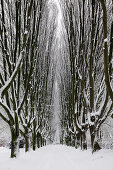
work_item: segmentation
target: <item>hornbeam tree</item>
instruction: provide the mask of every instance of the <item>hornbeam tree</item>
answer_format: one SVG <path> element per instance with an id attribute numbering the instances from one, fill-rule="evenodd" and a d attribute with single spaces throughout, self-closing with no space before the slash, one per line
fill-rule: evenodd
<path id="1" fill-rule="evenodd" d="M 43 18 L 43 14 L 46 14 L 45 10 L 46 10 L 45 6 L 48 1 L 36 1 L 32 0 L 28 1 L 21 1 L 21 0 L 13 2 L 12 0 L 5 1 L 1 0 L 0 7 L 1 14 L 0 19 L 1 19 L 0 26 L 0 32 L 1 58 L 0 57 L 2 70 L 0 74 L 0 106 L 4 109 L 3 113 L 0 113 L 1 118 L 9 125 L 11 133 L 11 157 L 15 157 L 18 146 L 18 139 L 21 132 L 25 138 L 26 148 L 26 152 L 29 147 L 28 139 L 30 127 L 34 121 L 35 115 L 33 115 L 33 103 L 34 99 L 33 93 L 31 96 L 32 91 L 32 87 L 33 75 L 36 58 L 39 57 L 40 52 L 40 46 L 39 46 L 42 34 L 41 29 L 41 25 L 42 26 L 48 21 Z M 28 106 L 28 95 L 30 95 L 30 103 L 28 108 Z M 30 117 L 28 109 L 30 106 Z M 47 50 L 43 48 L 43 53 Z M 45 31 L 48 28 L 44 27 Z M 39 64 L 41 63 L 36 63 Z M 24 133 L 23 131 L 24 128 Z"/>
<path id="2" fill-rule="evenodd" d="M 20 106 L 24 103 L 24 98 L 20 101 L 19 102 L 19 98 L 20 80 L 21 82 L 20 75 L 20 68 L 25 55 L 26 44 L 29 38 L 30 29 L 31 23 L 31 16 L 33 4 L 33 0 L 32 0 L 28 3 L 27 1 L 26 6 L 26 11 L 22 8 L 22 4 L 23 5 L 21 1 L 15 1 L 15 3 L 12 2 L 14 1 L 8 0 L 10 1 L 5 1 L 1 0 L 0 6 L 1 16 L 0 32 L 1 52 L 2 54 L 0 59 L 2 64 L 2 71 L 0 74 L 1 87 L 0 90 L 0 106 L 4 109 L 5 113 L 0 113 L 1 118 L 9 125 L 11 133 L 11 157 L 15 157 L 18 145 L 19 129 L 18 109 L 19 110 L 20 110 Z M 24 26 L 22 24 L 22 13 L 25 17 L 26 15 L 26 20 Z M 28 92 L 25 92 L 25 96 L 26 94 Z"/>
<path id="3" fill-rule="evenodd" d="M 45 135 L 47 126 L 47 109 L 46 105 L 48 105 L 47 101 L 48 99 L 48 86 L 50 86 L 50 84 L 48 80 L 48 78 L 50 75 L 51 61 L 52 63 L 51 56 L 51 52 L 54 41 L 55 23 L 55 19 L 56 17 L 51 15 L 51 11 L 48 3 L 43 1 L 43 2 L 40 7 L 39 12 L 41 8 L 41 13 L 39 13 L 41 16 L 39 17 L 40 21 L 40 24 L 38 29 L 39 31 L 37 37 L 37 41 L 35 45 L 37 50 L 34 54 L 33 70 L 30 82 L 29 83 L 30 88 L 29 86 L 28 96 L 25 101 L 22 112 L 19 116 L 22 128 L 20 130 L 21 134 L 25 139 L 25 151 L 29 150 L 30 143 L 29 145 L 30 140 L 28 139 L 31 139 L 31 143 L 34 151 L 36 148 L 36 143 L 38 147 L 42 146 L 45 142 Z M 23 81 L 27 78 L 26 76 L 27 72 L 24 76 L 25 70 L 28 72 L 30 63 L 28 61 L 30 60 L 25 61 L 25 63 L 23 63 Z M 35 24 L 33 25 L 39 24 L 39 20 L 38 21 L 35 17 Z M 36 12 L 35 16 L 38 16 L 38 11 L 37 9 L 37 14 Z M 28 46 L 28 50 L 33 48 Z M 51 96 L 49 96 L 50 98 L 51 100 Z M 35 33 L 35 31 L 32 32 Z M 27 54 L 29 54 L 28 51 Z M 35 9 L 34 12 L 36 11 Z M 37 26 L 36 29 L 37 31 Z M 25 83 L 27 82 L 26 80 Z M 37 20 L 37 24 L 36 23 Z"/>
<path id="4" fill-rule="evenodd" d="M 103 67 L 103 38 L 105 39 L 103 34 L 102 19 L 102 13 L 101 6 L 95 0 L 89 1 L 90 0 L 78 1 L 71 1 L 73 0 L 68 1 L 64 0 L 63 4 L 61 2 L 63 13 L 63 18 L 65 29 L 64 34 L 67 39 L 66 41 L 68 54 L 70 61 L 70 69 L 71 75 L 70 73 L 71 93 L 71 100 L 69 108 L 68 112 L 70 119 L 68 118 L 69 123 L 68 124 L 68 129 L 70 137 L 70 141 L 73 137 L 72 136 L 74 135 L 76 146 L 80 146 L 85 149 L 87 144 L 86 134 L 88 129 L 89 131 L 90 129 L 91 145 L 93 151 L 100 148 L 97 141 L 98 131 L 102 123 L 106 120 L 107 116 L 111 113 L 112 108 L 112 104 L 110 101 L 109 97 L 104 81 L 106 79 L 106 75 L 103 74 L 105 67 Z"/>

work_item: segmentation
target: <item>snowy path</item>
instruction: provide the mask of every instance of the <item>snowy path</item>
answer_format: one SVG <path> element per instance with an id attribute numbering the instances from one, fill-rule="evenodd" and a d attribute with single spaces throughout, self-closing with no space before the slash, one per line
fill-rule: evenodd
<path id="1" fill-rule="evenodd" d="M 41 148 L 38 150 L 34 152 L 32 151 L 26 154 L 21 149 L 21 152 L 17 159 L 10 159 L 9 156 L 10 153 L 8 149 L 0 148 L 0 170 L 111 170 L 113 169 L 113 151 L 107 150 L 105 150 L 95 153 L 93 156 L 90 151 L 86 151 L 76 150 L 74 148 L 65 146 L 57 145 L 51 145 L 53 146 L 49 146 Z"/>

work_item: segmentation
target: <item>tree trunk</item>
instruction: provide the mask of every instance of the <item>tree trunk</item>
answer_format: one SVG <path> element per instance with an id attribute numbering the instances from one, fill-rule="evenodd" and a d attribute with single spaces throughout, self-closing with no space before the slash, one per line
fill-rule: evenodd
<path id="1" fill-rule="evenodd" d="M 29 138 L 26 134 L 25 136 L 25 152 L 28 152 L 29 150 Z"/>
<path id="2" fill-rule="evenodd" d="M 86 136 L 86 132 L 84 131 L 82 135 L 82 148 L 83 150 L 87 150 L 87 143 Z"/>
<path id="3" fill-rule="evenodd" d="M 91 147 L 93 151 L 94 141 L 95 137 L 94 126 L 92 126 L 94 125 L 90 126 L 89 130 L 90 128 L 90 132 L 91 142 Z"/>
<path id="4" fill-rule="evenodd" d="M 25 132 L 25 152 L 28 152 L 29 150 L 29 138 L 28 129 L 26 127 Z"/>
<path id="5" fill-rule="evenodd" d="M 80 147 L 80 139 L 81 135 L 79 131 L 76 135 L 76 143 L 75 147 L 77 148 Z"/>
<path id="6" fill-rule="evenodd" d="M 38 131 L 37 133 L 37 147 L 40 148 L 41 146 L 41 138 L 42 138 L 40 133 Z"/>
<path id="7" fill-rule="evenodd" d="M 36 133 L 35 131 L 32 135 L 33 148 L 34 152 L 36 149 Z"/>
<path id="8" fill-rule="evenodd" d="M 16 156 L 17 154 L 19 149 L 18 144 L 18 139 L 19 135 L 15 133 L 15 129 L 12 127 L 10 127 L 11 131 L 11 158 L 17 157 Z"/>
<path id="9" fill-rule="evenodd" d="M 41 148 L 43 145 L 43 139 L 41 135 L 40 141 L 41 143 L 40 142 L 41 146 L 40 144 Z"/>
<path id="10" fill-rule="evenodd" d="M 95 127 L 93 126 L 94 125 L 90 126 L 90 131 L 91 141 L 92 153 L 97 151 L 98 150 L 102 149 L 101 148 L 98 142 L 98 138 L 97 134 L 98 136 L 97 132 L 98 133 L 96 129 L 95 131 Z"/>
<path id="11" fill-rule="evenodd" d="M 14 120 L 12 119 L 10 120 L 10 124 L 11 138 L 11 158 L 17 157 L 16 156 L 19 150 L 18 142 L 19 134 L 19 126 L 18 117 L 16 113 L 17 112 L 13 112 L 15 113 L 15 119 Z"/>
<path id="12" fill-rule="evenodd" d="M 37 124 L 35 119 L 33 122 L 33 127 L 32 140 L 33 144 L 32 142 L 33 146 L 33 150 L 35 151 L 36 149 L 36 126 Z"/>

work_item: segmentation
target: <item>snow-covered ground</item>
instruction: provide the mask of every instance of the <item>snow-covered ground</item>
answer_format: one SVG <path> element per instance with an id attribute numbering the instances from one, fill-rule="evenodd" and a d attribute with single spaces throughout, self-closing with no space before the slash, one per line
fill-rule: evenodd
<path id="1" fill-rule="evenodd" d="M 37 150 L 35 152 L 31 151 L 29 153 L 25 153 L 23 152 L 25 151 L 21 150 L 19 155 L 17 158 L 13 159 L 9 158 L 10 154 L 10 150 L 6 148 L 0 148 L 0 170 L 112 170 L 113 168 L 113 151 L 111 150 L 102 150 L 92 155 L 90 150 L 86 151 L 77 150 L 71 147 L 64 146 L 58 145 L 50 145 L 45 147 L 44 147 Z"/>

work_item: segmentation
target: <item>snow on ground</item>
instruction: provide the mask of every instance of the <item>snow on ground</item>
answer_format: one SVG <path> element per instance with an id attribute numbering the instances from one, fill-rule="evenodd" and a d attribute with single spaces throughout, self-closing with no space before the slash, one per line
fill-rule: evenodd
<path id="1" fill-rule="evenodd" d="M 36 152 L 31 151 L 27 153 L 24 153 L 24 150 L 21 150 L 19 155 L 18 157 L 13 159 L 9 158 L 10 156 L 10 150 L 6 148 L 0 148 L 0 170 L 112 170 L 113 168 L 113 150 L 102 150 L 92 155 L 90 150 L 86 151 L 76 150 L 75 148 L 59 145 L 48 145 L 50 146 L 43 147 L 35 151 Z"/>

